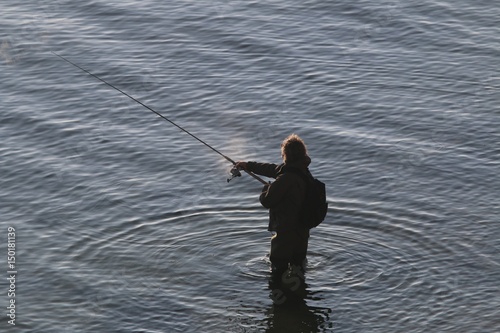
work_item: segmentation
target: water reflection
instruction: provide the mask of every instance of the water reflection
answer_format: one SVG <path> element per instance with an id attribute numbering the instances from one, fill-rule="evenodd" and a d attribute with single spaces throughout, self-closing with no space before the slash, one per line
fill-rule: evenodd
<path id="1" fill-rule="evenodd" d="M 329 319 L 330 309 L 317 307 L 308 305 L 308 301 L 313 299 L 312 295 L 305 281 L 304 275 L 287 272 L 281 278 L 271 275 L 269 283 L 270 297 L 273 302 L 271 306 L 266 313 L 266 328 L 265 332 L 269 333 L 288 332 L 286 333 L 301 332 L 320 332 L 324 331 L 330 321 Z"/>

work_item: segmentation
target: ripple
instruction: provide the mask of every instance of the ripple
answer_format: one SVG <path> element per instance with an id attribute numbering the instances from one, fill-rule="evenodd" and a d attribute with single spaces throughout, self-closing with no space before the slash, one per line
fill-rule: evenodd
<path id="1" fill-rule="evenodd" d="M 271 264 L 268 256 L 262 256 L 258 257 L 252 258 L 241 264 L 234 264 L 239 273 L 243 276 L 251 279 L 263 281 L 270 276 L 270 266 Z"/>

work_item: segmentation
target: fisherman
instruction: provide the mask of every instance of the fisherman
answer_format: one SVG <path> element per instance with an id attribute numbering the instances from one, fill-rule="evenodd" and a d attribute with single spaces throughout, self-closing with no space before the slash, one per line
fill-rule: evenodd
<path id="1" fill-rule="evenodd" d="M 275 179 L 272 183 L 265 185 L 260 196 L 260 202 L 264 207 L 269 209 L 269 225 L 268 230 L 273 233 L 271 240 L 270 259 L 272 266 L 272 276 L 279 278 L 290 269 L 299 269 L 302 273 L 305 263 L 309 237 L 309 229 L 301 224 L 299 217 L 300 210 L 305 198 L 306 188 L 306 182 L 298 172 L 311 176 L 308 167 L 311 162 L 306 146 L 302 139 L 297 134 L 291 134 L 281 143 L 281 154 L 284 163 L 279 165 L 270 163 L 246 162 L 239 161 L 235 164 L 237 168 Z"/>

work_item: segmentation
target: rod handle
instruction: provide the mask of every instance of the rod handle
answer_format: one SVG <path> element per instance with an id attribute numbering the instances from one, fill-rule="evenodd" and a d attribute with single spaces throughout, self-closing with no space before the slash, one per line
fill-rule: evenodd
<path id="1" fill-rule="evenodd" d="M 254 178 L 262 183 L 262 184 L 267 185 L 268 183 L 264 180 L 250 171 L 244 170 L 245 172 Z"/>

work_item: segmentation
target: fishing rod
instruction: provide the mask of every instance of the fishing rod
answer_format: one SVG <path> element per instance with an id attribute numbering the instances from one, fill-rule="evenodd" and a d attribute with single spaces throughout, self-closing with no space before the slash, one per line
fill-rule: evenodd
<path id="1" fill-rule="evenodd" d="M 118 91 L 132 100 L 149 110 L 168 122 L 189 135 L 209 148 L 224 158 L 228 161 L 234 165 L 230 172 L 232 177 L 227 179 L 228 182 L 235 177 L 241 176 L 239 169 L 235 167 L 236 162 L 196 136 L 174 122 L 152 108 L 125 92 L 101 78 L 94 74 L 53 51 L 50 52 L 56 56 L 72 65 L 88 74 L 104 83 L 110 87 Z M 269 184 L 261 178 L 250 171 L 243 170 L 248 174 L 263 184 Z"/>

